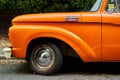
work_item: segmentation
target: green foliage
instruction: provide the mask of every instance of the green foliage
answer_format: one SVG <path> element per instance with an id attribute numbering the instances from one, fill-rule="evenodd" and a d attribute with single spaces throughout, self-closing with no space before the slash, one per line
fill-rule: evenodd
<path id="1" fill-rule="evenodd" d="M 68 4 L 64 4 L 64 5 L 61 3 L 53 2 L 55 3 L 50 4 L 52 5 L 46 6 L 48 7 L 44 9 L 43 12 L 63 12 L 67 11 L 68 7 Z"/>
<path id="2" fill-rule="evenodd" d="M 47 7 L 47 0 L 0 0 L 0 14 L 18 14 L 31 13 L 35 13 L 42 12 L 42 11 L 45 7 L 46 5 Z"/>
<path id="3" fill-rule="evenodd" d="M 22 14 L 35 13 L 50 12 L 66 12 L 71 11 L 71 12 L 75 11 L 79 11 L 83 9 L 85 6 L 88 0 L 0 0 L 0 14 Z"/>
<path id="4" fill-rule="evenodd" d="M 83 9 L 87 3 L 87 2 L 91 0 L 70 0 L 71 4 L 71 9 L 75 9 L 75 11 L 79 11 Z"/>

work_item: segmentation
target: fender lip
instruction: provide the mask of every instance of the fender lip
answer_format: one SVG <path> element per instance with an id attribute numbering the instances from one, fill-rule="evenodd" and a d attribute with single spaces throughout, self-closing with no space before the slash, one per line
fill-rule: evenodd
<path id="1" fill-rule="evenodd" d="M 52 37 L 63 41 L 73 48 L 80 57 L 84 62 L 95 61 L 96 62 L 97 60 L 98 62 L 97 57 L 95 53 L 86 42 L 79 37 L 75 34 L 67 30 L 62 28 L 54 27 L 55 28 L 51 28 L 49 29 L 48 32 L 47 32 L 45 32 L 44 33 L 44 30 L 42 30 L 43 32 L 41 32 L 37 34 L 38 33 L 33 34 L 31 37 L 30 36 L 28 40 L 31 40 L 29 41 L 25 41 L 28 42 L 29 42 L 34 39 L 37 37 Z M 58 33 L 55 35 L 54 36 L 52 31 L 51 33 L 51 31 L 53 30 L 58 32 L 54 32 L 54 33 Z M 45 31 L 47 30 L 47 28 L 43 28 L 45 27 L 41 28 L 41 29 L 45 29 L 46 30 Z M 39 34 L 40 36 L 35 36 Z M 50 33 L 48 35 L 48 33 L 49 32 Z M 63 35 L 64 32 L 65 35 Z M 62 31 L 62 35 L 61 33 Z M 59 36 L 56 36 L 57 35 Z M 85 53 L 87 54 L 84 54 Z"/>

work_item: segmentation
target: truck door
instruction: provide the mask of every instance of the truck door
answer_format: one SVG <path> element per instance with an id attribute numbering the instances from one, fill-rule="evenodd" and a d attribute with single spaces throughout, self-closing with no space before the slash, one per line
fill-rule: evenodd
<path id="1" fill-rule="evenodd" d="M 120 0 L 108 0 L 108 2 L 106 6 L 106 9 L 104 13 L 102 13 L 102 60 L 105 61 L 120 61 Z"/>

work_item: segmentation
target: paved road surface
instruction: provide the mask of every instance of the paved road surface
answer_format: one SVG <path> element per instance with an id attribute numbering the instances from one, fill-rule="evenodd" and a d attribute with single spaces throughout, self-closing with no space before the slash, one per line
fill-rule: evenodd
<path id="1" fill-rule="evenodd" d="M 88 64 L 83 63 L 79 63 L 79 60 L 77 59 L 69 59 L 72 61 L 66 61 L 66 62 L 60 71 L 56 74 L 49 76 L 44 76 L 36 74 L 35 74 L 30 70 L 28 65 L 27 65 L 26 61 L 22 60 L 18 60 L 14 59 L 13 60 L 9 59 L 1 59 L 0 62 L 0 80 L 120 80 L 120 63 L 103 63 L 105 64 L 101 63 L 86 63 Z"/>
<path id="2" fill-rule="evenodd" d="M 19 61 L 15 60 L 17 61 L 12 60 L 14 61 L 8 60 L 10 61 L 3 61 L 5 60 L 1 61 L 0 66 L 0 80 L 120 80 L 120 67 L 119 63 L 110 63 L 112 64 L 108 63 L 104 64 L 100 63 L 93 63 L 95 64 L 91 63 L 87 64 L 82 63 L 78 64 L 74 64 L 74 66 L 69 66 L 72 65 L 72 64 L 65 65 L 61 70 L 61 71 L 56 74 L 49 76 L 44 76 L 36 74 L 33 73 L 29 68 L 29 67 L 25 61 Z"/>

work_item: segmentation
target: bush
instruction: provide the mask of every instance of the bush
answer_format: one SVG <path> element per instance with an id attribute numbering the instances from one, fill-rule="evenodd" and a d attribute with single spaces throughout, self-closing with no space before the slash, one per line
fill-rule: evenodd
<path id="1" fill-rule="evenodd" d="M 75 11 L 79 11 L 84 8 L 84 7 L 86 4 L 88 0 L 0 0 L 0 14 L 20 14 L 35 13 L 50 12 L 62 12 Z"/>
<path id="2" fill-rule="evenodd" d="M 18 14 L 31 13 L 35 13 L 42 12 L 42 11 L 45 7 L 46 5 L 47 7 L 47 0 L 0 0 L 0 14 Z"/>

